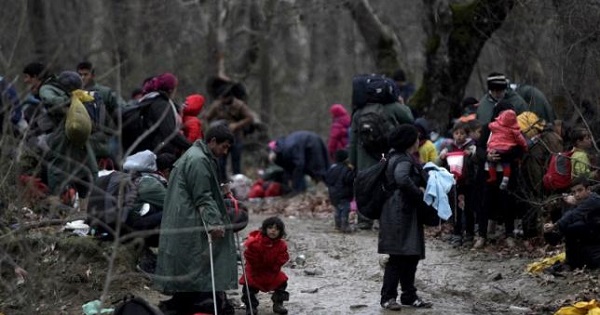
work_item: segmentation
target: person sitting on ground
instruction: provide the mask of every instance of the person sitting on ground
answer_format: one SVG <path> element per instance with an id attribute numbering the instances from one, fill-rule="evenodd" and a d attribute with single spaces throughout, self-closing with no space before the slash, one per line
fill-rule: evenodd
<path id="1" fill-rule="evenodd" d="M 566 256 L 565 265 L 572 268 L 581 268 L 585 266 L 589 268 L 596 268 L 600 266 L 600 196 L 591 190 L 589 180 L 584 176 L 579 176 L 572 181 L 571 186 L 571 194 L 564 197 L 563 200 L 568 204 L 574 207 L 565 213 L 556 223 L 548 223 L 544 224 L 545 239 L 550 242 L 564 236 Z"/>
<path id="2" fill-rule="evenodd" d="M 349 163 L 349 158 L 346 150 L 338 150 L 335 155 L 335 163 L 331 165 L 327 172 L 325 179 L 328 189 L 331 204 L 335 207 L 334 217 L 336 230 L 345 233 L 352 232 L 349 223 L 350 203 L 353 197 L 353 183 L 355 175 L 353 168 Z"/>
<path id="3" fill-rule="evenodd" d="M 488 152 L 496 152 L 500 157 L 500 161 L 502 168 L 503 177 L 500 185 L 500 189 L 506 189 L 511 173 L 510 160 L 507 160 L 507 153 L 512 150 L 515 146 L 520 146 L 525 153 L 528 149 L 527 141 L 522 134 L 518 125 L 516 113 L 512 110 L 505 110 L 488 125 L 491 132 L 487 148 Z M 489 168 L 488 170 L 489 174 L 488 183 L 495 183 L 497 179 L 497 172 L 496 167 L 498 162 L 488 162 Z"/>
<path id="4" fill-rule="evenodd" d="M 204 95 L 196 94 L 192 94 L 187 97 L 185 101 L 182 114 L 183 128 L 183 132 L 189 142 L 192 143 L 199 139 L 203 139 L 203 135 L 202 124 L 198 117 L 204 105 L 205 101 Z"/>
<path id="5" fill-rule="evenodd" d="M 239 282 L 242 286 L 242 300 L 246 306 L 246 314 L 257 314 L 257 308 L 259 304 L 256 294 L 260 291 L 265 292 L 269 292 L 273 291 L 272 297 L 273 305 L 273 312 L 277 314 L 287 314 L 288 310 L 283 306 L 283 302 L 289 300 L 289 294 L 286 290 L 288 277 L 281 269 L 285 263 L 289 260 L 289 255 L 286 242 L 283 238 L 286 237 L 285 226 L 282 220 L 277 217 L 269 217 L 262 222 L 261 229 L 250 232 L 248 238 L 244 244 L 245 249 L 244 256 L 246 260 L 245 275 L 241 276 Z"/>

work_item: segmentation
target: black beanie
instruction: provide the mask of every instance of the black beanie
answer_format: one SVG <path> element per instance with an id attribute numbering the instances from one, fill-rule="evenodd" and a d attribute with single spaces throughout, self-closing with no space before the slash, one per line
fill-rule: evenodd
<path id="1" fill-rule="evenodd" d="M 57 79 L 59 84 L 64 87 L 64 89 L 68 92 L 70 92 L 77 89 L 81 89 L 83 85 L 83 82 L 80 75 L 76 72 L 72 71 L 64 71 L 62 72 L 61 72 Z"/>
<path id="2" fill-rule="evenodd" d="M 335 152 L 335 159 L 336 163 L 341 163 L 347 160 L 348 158 L 348 153 L 346 150 L 340 149 Z"/>
<path id="3" fill-rule="evenodd" d="M 491 73 L 487 78 L 487 86 L 488 90 L 493 91 L 503 90 L 507 88 L 508 86 L 508 82 L 505 75 L 504 75 L 500 73 Z"/>
<path id="4" fill-rule="evenodd" d="M 418 131 L 416 127 L 410 124 L 403 124 L 395 129 L 389 134 L 388 141 L 389 146 L 399 152 L 404 152 L 409 148 L 417 141 L 418 135 Z"/>

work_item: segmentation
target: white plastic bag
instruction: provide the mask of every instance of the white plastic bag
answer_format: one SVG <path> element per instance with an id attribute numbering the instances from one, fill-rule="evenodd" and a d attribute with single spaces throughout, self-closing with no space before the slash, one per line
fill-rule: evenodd
<path id="1" fill-rule="evenodd" d="M 157 170 L 156 159 L 156 155 L 152 151 L 146 150 L 132 155 L 127 157 L 123 166 L 123 170 L 130 172 L 154 172 Z"/>

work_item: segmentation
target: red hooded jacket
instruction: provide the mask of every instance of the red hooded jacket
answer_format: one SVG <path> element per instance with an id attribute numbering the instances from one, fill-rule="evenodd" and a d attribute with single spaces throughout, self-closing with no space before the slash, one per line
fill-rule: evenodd
<path id="1" fill-rule="evenodd" d="M 196 116 L 198 116 L 204 104 L 205 100 L 203 96 L 199 94 L 194 94 L 187 97 L 186 99 L 182 117 L 183 129 L 184 135 L 186 136 L 187 140 L 193 143 L 194 141 L 199 139 L 203 139 L 202 125 L 200 119 Z"/>
<path id="2" fill-rule="evenodd" d="M 289 256 L 286 242 L 281 239 L 272 240 L 267 236 L 262 234 L 260 230 L 256 230 L 251 232 L 244 244 L 245 246 L 244 256 L 246 260 L 245 272 L 250 286 L 264 292 L 272 291 L 278 288 L 289 279 L 287 275 L 281 271 L 282 266 L 289 260 Z M 243 274 L 238 282 L 242 285 L 246 284 Z"/>
<path id="3" fill-rule="evenodd" d="M 527 142 L 521 132 L 517 121 L 516 114 L 513 110 L 504 110 L 493 122 L 489 123 L 489 127 L 491 134 L 488 144 L 487 143 L 488 150 L 504 151 L 508 151 L 513 147 L 518 145 L 522 147 L 525 152 L 528 149 Z"/>
<path id="4" fill-rule="evenodd" d="M 342 104 L 335 104 L 331 106 L 330 111 L 332 117 L 332 121 L 329 138 L 328 145 L 329 158 L 333 161 L 335 160 L 335 151 L 342 149 L 346 149 L 348 142 L 348 130 L 351 123 L 351 119 L 347 111 Z"/>

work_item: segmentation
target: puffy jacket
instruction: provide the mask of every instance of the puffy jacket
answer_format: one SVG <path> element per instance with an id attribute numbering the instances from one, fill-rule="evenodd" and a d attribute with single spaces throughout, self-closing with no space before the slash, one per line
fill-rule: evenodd
<path id="1" fill-rule="evenodd" d="M 267 292 L 275 290 L 288 280 L 287 275 L 281 271 L 282 266 L 289 260 L 289 256 L 286 242 L 281 239 L 274 240 L 262 234 L 258 229 L 250 233 L 245 243 L 245 247 L 244 256 L 246 260 L 246 265 L 245 270 L 249 286 L 264 292 Z M 238 282 L 243 285 L 246 283 L 243 275 Z"/>
<path id="2" fill-rule="evenodd" d="M 338 150 L 347 148 L 349 135 L 348 130 L 350 127 L 351 120 L 349 115 L 346 109 L 340 104 L 335 104 L 331 106 L 330 111 L 332 118 L 332 122 L 330 130 L 330 134 L 328 144 L 328 148 L 329 156 L 332 161 L 335 160 L 335 152 Z"/>
<path id="3" fill-rule="evenodd" d="M 488 150 L 507 151 L 518 145 L 522 147 L 526 151 L 528 147 L 525 139 L 521 132 L 517 121 L 516 114 L 513 110 L 505 110 L 497 117 L 495 121 L 490 123 L 489 126 L 491 133 L 490 139 L 488 145 Z"/>

